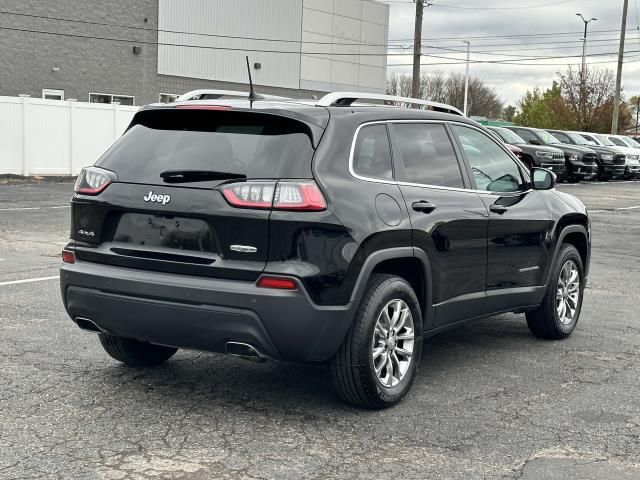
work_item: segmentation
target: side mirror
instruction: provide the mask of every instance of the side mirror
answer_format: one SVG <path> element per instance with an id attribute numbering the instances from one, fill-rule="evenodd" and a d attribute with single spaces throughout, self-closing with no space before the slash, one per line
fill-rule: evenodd
<path id="1" fill-rule="evenodd" d="M 556 175 L 549 170 L 541 168 L 533 168 L 531 172 L 532 183 L 534 190 L 549 190 L 554 188 L 556 184 Z"/>
<path id="2" fill-rule="evenodd" d="M 539 140 L 535 139 L 530 139 L 529 142 L 530 144 L 535 145 L 541 145 L 541 142 Z"/>

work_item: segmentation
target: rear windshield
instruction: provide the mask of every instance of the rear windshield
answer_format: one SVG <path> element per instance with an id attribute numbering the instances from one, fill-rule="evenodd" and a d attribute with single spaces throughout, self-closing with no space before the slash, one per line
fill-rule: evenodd
<path id="1" fill-rule="evenodd" d="M 311 163 L 314 151 L 312 146 L 309 129 L 304 123 L 275 115 L 245 112 L 194 110 L 145 110 L 137 114 L 131 127 L 95 165 L 117 172 L 120 181 L 151 183 L 161 182 L 160 173 L 169 170 L 206 170 L 244 175 L 248 178 L 311 178 Z"/>

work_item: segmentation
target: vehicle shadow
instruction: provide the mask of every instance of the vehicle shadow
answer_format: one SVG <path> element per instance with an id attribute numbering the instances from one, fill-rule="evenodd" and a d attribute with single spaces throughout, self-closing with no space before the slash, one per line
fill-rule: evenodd
<path id="1" fill-rule="evenodd" d="M 153 369 L 134 369 L 115 364 L 104 369 L 101 380 L 113 394 L 136 398 L 141 403 L 155 405 L 159 408 L 190 408 L 196 404 L 198 409 L 217 410 L 219 406 L 287 413 L 330 413 L 339 410 L 368 414 L 366 410 L 360 410 L 344 405 L 333 388 L 330 371 L 327 366 L 277 362 L 256 363 L 224 355 L 182 351 L 163 366 Z M 446 382 L 447 377 L 454 376 L 481 362 L 485 364 L 509 362 L 512 357 L 524 355 L 539 343 L 528 331 L 523 316 L 505 315 L 469 324 L 425 340 L 420 370 L 414 384 L 412 396 L 428 395 L 430 389 L 442 387 L 437 383 Z"/>

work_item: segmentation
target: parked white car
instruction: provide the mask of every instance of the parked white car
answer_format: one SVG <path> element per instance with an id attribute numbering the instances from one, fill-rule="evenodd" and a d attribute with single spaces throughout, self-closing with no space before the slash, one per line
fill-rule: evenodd
<path id="1" fill-rule="evenodd" d="M 640 173 L 640 149 L 633 148 L 629 147 L 626 143 L 617 139 L 615 143 L 611 138 L 616 138 L 617 136 L 592 133 L 588 132 L 577 132 L 584 138 L 589 141 L 594 143 L 594 145 L 600 145 L 609 147 L 626 155 L 626 165 L 625 178 L 636 178 Z"/>
<path id="2" fill-rule="evenodd" d="M 607 135 L 608 139 L 617 146 L 625 146 L 632 149 L 639 154 L 639 158 L 635 161 L 627 162 L 627 167 L 626 176 L 629 178 L 635 177 L 636 178 L 640 178 L 640 144 L 631 138 L 627 136 L 619 135 Z"/>

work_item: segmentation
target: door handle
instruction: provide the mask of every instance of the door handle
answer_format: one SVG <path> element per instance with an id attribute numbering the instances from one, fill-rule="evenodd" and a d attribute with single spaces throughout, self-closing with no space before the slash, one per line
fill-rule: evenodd
<path id="1" fill-rule="evenodd" d="M 436 208 L 436 205 L 426 201 L 417 201 L 419 202 L 414 202 L 412 205 L 413 210 L 419 212 L 425 213 L 429 213 L 433 212 Z"/>
<path id="2" fill-rule="evenodd" d="M 492 204 L 489 208 L 491 212 L 492 212 L 503 215 L 508 209 L 508 207 L 502 205 L 496 204 Z"/>

